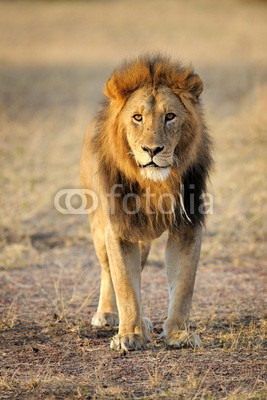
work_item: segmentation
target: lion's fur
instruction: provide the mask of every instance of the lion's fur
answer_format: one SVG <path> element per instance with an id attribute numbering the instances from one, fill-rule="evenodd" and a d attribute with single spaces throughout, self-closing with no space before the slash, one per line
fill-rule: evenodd
<path id="1" fill-rule="evenodd" d="M 91 230 L 97 255 L 102 267 L 100 297 L 97 311 L 91 322 L 97 326 L 117 324 L 119 315 L 119 331 L 110 344 L 113 349 L 131 350 L 144 348 L 148 337 L 146 320 L 143 316 L 141 302 L 140 275 L 148 254 L 151 240 L 167 230 L 169 234 L 165 254 L 170 300 L 168 311 L 168 317 L 163 326 L 163 334 L 168 344 L 176 346 L 180 343 L 180 332 L 188 323 L 195 277 L 200 251 L 204 214 L 198 209 L 203 202 L 201 196 L 206 189 L 206 182 L 212 162 L 210 151 L 211 143 L 204 120 L 199 96 L 202 91 L 202 81 L 193 71 L 191 67 L 185 68 L 179 63 L 173 63 L 167 58 L 159 56 L 146 56 L 123 64 L 121 68 L 115 70 L 104 89 L 106 97 L 98 114 L 92 123 L 85 137 L 81 163 L 81 177 L 83 186 L 96 192 L 100 200 L 99 206 L 90 216 Z M 132 194 L 137 195 L 141 204 L 140 211 L 132 213 L 126 212 L 123 208 L 123 199 Z M 150 208 L 155 213 L 149 213 L 146 208 L 146 199 L 143 195 L 148 191 L 152 194 Z M 136 199 L 129 199 L 128 210 L 134 210 Z M 146 167 L 151 168 L 156 180 L 150 179 L 146 171 Z M 136 110 L 141 116 L 142 123 L 134 122 Z M 173 198 L 165 197 L 160 210 L 159 200 L 165 193 Z M 116 185 L 118 197 L 109 197 Z M 158 171 L 158 167 L 168 172 L 165 178 Z M 168 113 L 174 113 L 171 123 L 166 120 Z"/>
<path id="2" fill-rule="evenodd" d="M 121 205 L 117 199 L 116 213 L 112 217 L 113 222 L 118 226 L 120 233 L 124 238 L 133 240 L 138 237 L 140 229 L 145 236 L 155 237 L 164 230 L 171 227 L 176 228 L 189 223 L 187 218 L 181 213 L 180 200 L 180 193 L 183 186 L 184 192 L 184 206 L 193 226 L 204 222 L 204 215 L 197 211 L 202 201 L 199 197 L 206 190 L 206 181 L 212 162 L 210 152 L 211 143 L 204 120 L 199 95 L 202 90 L 202 81 L 194 72 L 191 67 L 184 68 L 179 62 L 173 63 L 168 58 L 160 56 L 150 57 L 146 56 L 123 64 L 121 68 L 115 70 L 103 90 L 107 97 L 103 102 L 95 122 L 95 131 L 89 144 L 98 158 L 101 180 L 108 194 L 113 184 L 122 184 L 122 196 L 133 191 L 142 198 L 142 193 L 148 188 L 157 195 L 152 202 L 155 214 L 150 215 L 145 212 L 143 206 L 138 214 L 129 216 L 121 211 Z M 125 128 L 120 121 L 120 112 L 133 92 L 141 87 L 146 87 L 154 93 L 159 86 L 165 86 L 169 87 L 181 100 L 186 110 L 186 116 L 182 128 L 182 134 L 180 142 L 175 150 L 175 154 L 179 160 L 179 166 L 172 167 L 170 176 L 166 181 L 160 184 L 150 181 L 140 179 L 138 175 L 138 166 L 130 155 L 131 151 L 125 136 Z M 173 214 L 165 214 L 159 213 L 156 205 L 158 198 L 163 193 L 170 193 L 174 195 L 177 205 Z M 194 211 L 190 210 L 190 193 L 194 198 Z M 169 203 L 164 206 L 169 207 Z"/>

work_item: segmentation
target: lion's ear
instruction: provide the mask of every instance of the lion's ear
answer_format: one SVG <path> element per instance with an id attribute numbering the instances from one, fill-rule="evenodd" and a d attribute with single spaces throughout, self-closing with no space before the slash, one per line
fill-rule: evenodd
<path id="1" fill-rule="evenodd" d="M 103 91 L 106 96 L 112 100 L 117 99 L 119 95 L 116 83 L 114 77 L 112 76 L 106 83 L 104 87 Z"/>
<path id="2" fill-rule="evenodd" d="M 116 104 L 122 106 L 127 98 L 127 88 L 124 87 L 122 79 L 120 79 L 120 76 L 115 73 L 114 73 L 108 81 L 107 81 L 105 86 L 103 90 L 104 94 L 111 100 L 116 102 Z"/>
<path id="3" fill-rule="evenodd" d="M 198 101 L 198 97 L 199 97 L 203 90 L 203 82 L 199 76 L 193 72 L 191 67 L 187 67 L 189 68 L 185 68 L 183 72 L 179 74 L 176 81 L 176 85 L 175 92 L 181 97 L 186 97 L 187 99 L 191 99 L 191 101 L 196 102 Z"/>
<path id="4" fill-rule="evenodd" d="M 186 84 L 188 92 L 192 95 L 194 101 L 197 102 L 198 98 L 202 92 L 203 90 L 203 82 L 201 78 L 196 74 L 191 74 L 187 79 Z"/>

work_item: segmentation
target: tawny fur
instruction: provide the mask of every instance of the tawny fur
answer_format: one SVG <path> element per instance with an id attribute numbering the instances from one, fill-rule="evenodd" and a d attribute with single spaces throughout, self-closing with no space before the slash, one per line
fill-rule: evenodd
<path id="1" fill-rule="evenodd" d="M 119 333 L 125 339 L 114 339 L 113 348 L 143 348 L 147 334 L 141 311 L 140 284 L 141 265 L 147 257 L 150 241 L 168 229 L 169 237 L 166 252 L 166 262 L 170 295 L 170 304 L 168 318 L 164 326 L 164 336 L 173 344 L 177 337 L 177 329 L 188 323 L 188 319 L 201 241 L 201 227 L 205 216 L 198 211 L 203 202 L 201 195 L 206 191 L 206 182 L 212 162 L 210 151 L 211 143 L 203 117 L 203 112 L 199 97 L 203 89 L 203 82 L 190 66 L 186 68 L 179 63 L 174 63 L 162 56 L 145 56 L 124 64 L 112 74 L 104 89 L 106 97 L 99 112 L 90 127 L 85 137 L 81 165 L 81 178 L 83 187 L 93 190 L 97 193 L 100 203 L 96 211 L 90 215 L 91 229 L 98 257 L 102 267 L 102 279 L 97 321 L 101 324 L 111 324 L 118 309 L 120 322 Z M 141 139 L 133 133 L 137 128 L 125 120 L 128 111 L 134 113 L 136 109 L 128 110 L 136 98 L 136 104 L 142 103 L 153 110 L 166 99 L 166 106 L 171 104 L 176 107 L 177 121 L 170 140 L 166 142 L 166 130 L 161 123 L 162 119 L 161 114 L 147 113 L 147 131 L 143 130 Z M 168 177 L 160 183 L 146 178 L 137 160 L 148 156 L 142 150 L 147 143 L 158 146 L 163 144 L 167 151 L 157 158 L 159 164 L 171 159 Z M 130 193 L 137 195 L 140 200 L 140 209 L 137 213 L 126 214 L 122 206 L 122 199 Z M 147 213 L 144 194 L 147 190 L 154 194 L 150 206 L 153 213 Z M 111 213 L 111 201 L 109 195 L 114 185 L 118 185 L 114 202 L 114 212 Z M 158 199 L 165 193 L 171 194 L 162 201 L 162 209 L 173 211 L 167 214 L 158 209 Z M 195 205 L 190 207 L 190 195 L 193 189 Z M 145 242 L 145 255 L 139 245 L 140 241 Z M 134 200 L 129 199 L 128 208 L 135 207 Z M 181 192 L 184 200 L 181 205 Z"/>

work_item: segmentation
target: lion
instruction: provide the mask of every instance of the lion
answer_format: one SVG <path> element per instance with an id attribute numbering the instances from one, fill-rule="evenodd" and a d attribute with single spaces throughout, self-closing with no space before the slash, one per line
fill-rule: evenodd
<path id="1" fill-rule="evenodd" d="M 152 323 L 144 316 L 140 294 L 141 274 L 149 253 L 151 241 L 167 230 L 168 234 L 165 257 L 169 295 L 168 317 L 164 323 L 161 337 L 168 345 L 179 347 L 186 340 L 194 346 L 199 344 L 198 338 L 188 330 L 189 317 L 196 273 L 200 252 L 205 215 L 203 196 L 212 163 L 211 150 L 211 141 L 204 119 L 200 96 L 203 90 L 203 82 L 190 66 L 186 67 L 162 55 L 145 55 L 130 61 L 126 61 L 112 73 L 104 88 L 105 97 L 98 113 L 91 123 L 85 135 L 81 160 L 81 180 L 83 188 L 91 190 L 97 195 L 98 204 L 89 214 L 91 230 L 96 253 L 101 265 L 101 284 L 98 308 L 92 319 L 92 326 L 119 326 L 118 332 L 111 341 L 111 349 L 123 351 L 144 349 L 151 338 Z M 91 208 L 92 199 L 87 193 L 87 206 Z"/>

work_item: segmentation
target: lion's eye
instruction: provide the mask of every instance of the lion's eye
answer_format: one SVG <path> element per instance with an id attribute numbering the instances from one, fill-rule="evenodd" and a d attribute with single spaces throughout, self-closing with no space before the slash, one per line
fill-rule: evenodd
<path id="1" fill-rule="evenodd" d="M 170 121 L 174 119 L 176 116 L 174 113 L 168 113 L 167 115 L 166 113 L 165 119 L 166 121 Z"/>
<path id="2" fill-rule="evenodd" d="M 133 114 L 133 119 L 139 122 L 141 122 L 143 118 L 141 114 L 135 114 L 134 116 Z"/>

